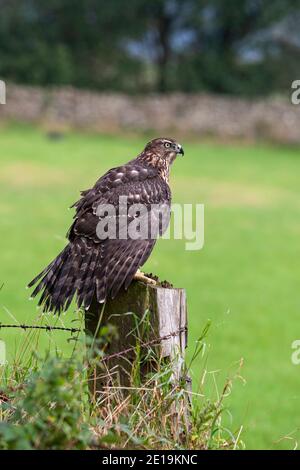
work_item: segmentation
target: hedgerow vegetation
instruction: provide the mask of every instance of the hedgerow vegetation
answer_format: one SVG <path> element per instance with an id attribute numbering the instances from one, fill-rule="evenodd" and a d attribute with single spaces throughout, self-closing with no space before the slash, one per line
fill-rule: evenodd
<path id="1" fill-rule="evenodd" d="M 35 352 L 31 352 L 26 363 L 24 361 L 0 367 L 2 383 L 0 394 L 0 449 L 8 450 L 25 449 L 205 449 L 233 449 L 242 448 L 244 444 L 240 440 L 240 430 L 234 433 L 223 426 L 222 419 L 225 408 L 225 401 L 230 392 L 232 379 L 228 379 L 217 401 L 211 401 L 201 392 L 202 386 L 197 393 L 186 390 L 185 379 L 195 359 L 200 357 L 204 360 L 206 328 L 198 341 L 191 363 L 183 368 L 183 378 L 178 382 L 174 381 L 171 364 L 160 359 L 154 349 L 147 349 L 146 354 L 141 354 L 141 343 L 137 340 L 129 388 L 120 387 L 116 378 L 102 392 L 95 394 L 89 386 L 94 369 L 101 370 L 104 355 L 103 346 L 108 339 L 109 329 L 102 327 L 98 340 L 88 337 L 83 342 L 80 337 L 72 338 L 76 342 L 71 357 L 65 359 L 58 353 L 53 356 L 48 351 L 44 357 L 38 356 Z M 138 372 L 143 361 L 150 359 L 155 362 L 155 370 L 147 375 L 142 382 Z M 24 333 L 24 347 L 29 341 L 36 344 L 40 333 L 36 330 Z M 203 371 L 202 384 L 205 379 L 206 370 Z"/>

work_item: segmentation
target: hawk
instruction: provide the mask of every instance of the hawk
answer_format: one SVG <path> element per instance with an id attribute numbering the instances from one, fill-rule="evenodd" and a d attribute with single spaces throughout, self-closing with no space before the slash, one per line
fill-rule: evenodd
<path id="1" fill-rule="evenodd" d="M 92 188 L 81 192 L 81 197 L 73 206 L 76 210 L 73 222 L 67 234 L 69 242 L 59 255 L 27 286 L 31 287 L 38 283 L 31 297 L 41 294 L 39 301 L 44 310 L 58 313 L 67 310 L 75 296 L 78 307 L 89 308 L 94 296 L 99 303 L 103 303 L 109 298 L 115 298 L 121 288 L 127 289 L 134 277 L 138 277 L 139 268 L 144 264 L 150 255 L 157 239 L 166 230 L 166 224 L 158 223 L 153 231 L 148 231 L 146 236 L 129 236 L 128 226 L 137 219 L 137 214 L 129 212 L 136 205 L 146 208 L 146 214 L 153 214 L 152 207 L 164 206 L 169 217 L 171 205 L 171 193 L 169 185 L 169 174 L 171 165 L 177 156 L 184 154 L 182 146 L 173 139 L 157 138 L 148 143 L 145 148 L 136 158 L 121 166 L 111 169 L 98 180 Z M 99 236 L 99 223 L 106 219 L 116 225 L 115 236 Z M 121 196 L 126 202 L 126 211 L 121 213 L 119 204 Z M 99 211 L 102 207 L 115 209 L 112 214 L 105 211 L 99 215 Z M 126 226 L 126 236 L 120 236 L 120 229 Z M 158 212 L 154 210 L 154 215 L 159 218 Z"/>

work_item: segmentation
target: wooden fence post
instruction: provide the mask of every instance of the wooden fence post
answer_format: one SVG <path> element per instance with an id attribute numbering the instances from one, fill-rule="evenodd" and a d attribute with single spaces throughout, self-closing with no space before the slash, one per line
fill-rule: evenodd
<path id="1" fill-rule="evenodd" d="M 101 326 L 110 324 L 116 327 L 119 337 L 105 346 L 105 354 L 111 358 L 105 361 L 106 371 L 100 370 L 95 370 L 91 386 L 94 395 L 101 393 L 106 385 L 110 374 L 117 374 L 119 386 L 130 387 L 131 367 L 135 357 L 135 349 L 137 342 L 137 323 L 143 323 L 146 311 L 150 328 L 145 337 L 139 338 L 140 342 L 154 345 L 161 358 L 169 358 L 172 364 L 174 380 L 179 380 L 181 376 L 185 350 L 187 343 L 187 317 L 186 294 L 184 289 L 166 288 L 143 283 L 139 281 L 133 281 L 127 291 L 121 291 L 115 300 L 108 300 L 105 306 L 94 301 L 86 314 L 85 320 L 86 324 L 86 330 L 94 337 L 99 326 L 99 318 L 101 314 Z M 150 361 L 145 364 L 141 373 L 151 370 L 152 365 Z M 128 350 L 123 354 L 118 353 Z"/>

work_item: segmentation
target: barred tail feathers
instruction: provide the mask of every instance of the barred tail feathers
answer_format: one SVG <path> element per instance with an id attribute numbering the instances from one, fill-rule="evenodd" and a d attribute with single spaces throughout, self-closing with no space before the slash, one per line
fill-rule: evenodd
<path id="1" fill-rule="evenodd" d="M 60 313 L 66 310 L 70 305 L 75 295 L 77 294 L 78 306 L 82 305 L 87 309 L 90 304 L 96 288 L 96 281 L 94 277 L 95 268 L 97 264 L 99 248 L 98 246 L 87 246 L 86 240 L 79 240 L 68 244 L 60 254 L 37 276 L 29 283 L 28 288 L 38 283 L 31 296 L 32 298 L 41 293 L 38 305 L 42 306 L 44 312 Z"/>
<path id="2" fill-rule="evenodd" d="M 86 238 L 77 238 L 69 243 L 63 250 L 28 286 L 31 287 L 38 282 L 33 292 L 32 297 L 40 294 L 39 304 L 45 312 L 61 313 L 67 309 L 76 295 L 78 308 L 83 307 L 88 310 L 95 296 L 99 303 L 104 303 L 108 297 L 115 298 L 122 287 L 126 290 L 129 286 L 138 268 L 143 265 L 154 247 L 155 240 L 109 240 L 102 244 Z"/>

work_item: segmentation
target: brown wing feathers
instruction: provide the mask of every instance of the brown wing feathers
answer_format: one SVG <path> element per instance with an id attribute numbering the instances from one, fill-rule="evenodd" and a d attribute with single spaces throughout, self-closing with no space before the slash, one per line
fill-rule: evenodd
<path id="1" fill-rule="evenodd" d="M 111 203 L 117 208 L 120 195 L 128 196 L 128 205 L 136 202 L 143 203 L 148 207 L 159 202 L 165 202 L 170 204 L 170 193 L 167 184 L 159 177 L 156 169 L 136 161 L 132 161 L 121 167 L 110 170 L 95 185 L 92 189 L 82 192 L 82 197 L 74 206 L 76 210 L 75 219 L 68 233 L 69 243 L 62 252 L 29 284 L 29 288 L 39 281 L 32 296 L 42 293 L 39 302 L 45 311 L 61 312 L 67 309 L 75 295 L 78 307 L 88 308 L 96 294 L 98 302 L 104 302 L 108 296 L 115 297 L 122 287 L 128 288 L 138 268 L 143 265 L 149 256 L 155 244 L 155 239 L 138 240 L 128 239 L 111 239 L 101 240 L 97 237 L 96 230 L 99 219 L 96 213 L 98 205 L 104 203 Z M 116 218 L 118 223 L 118 211 L 116 211 Z"/>

